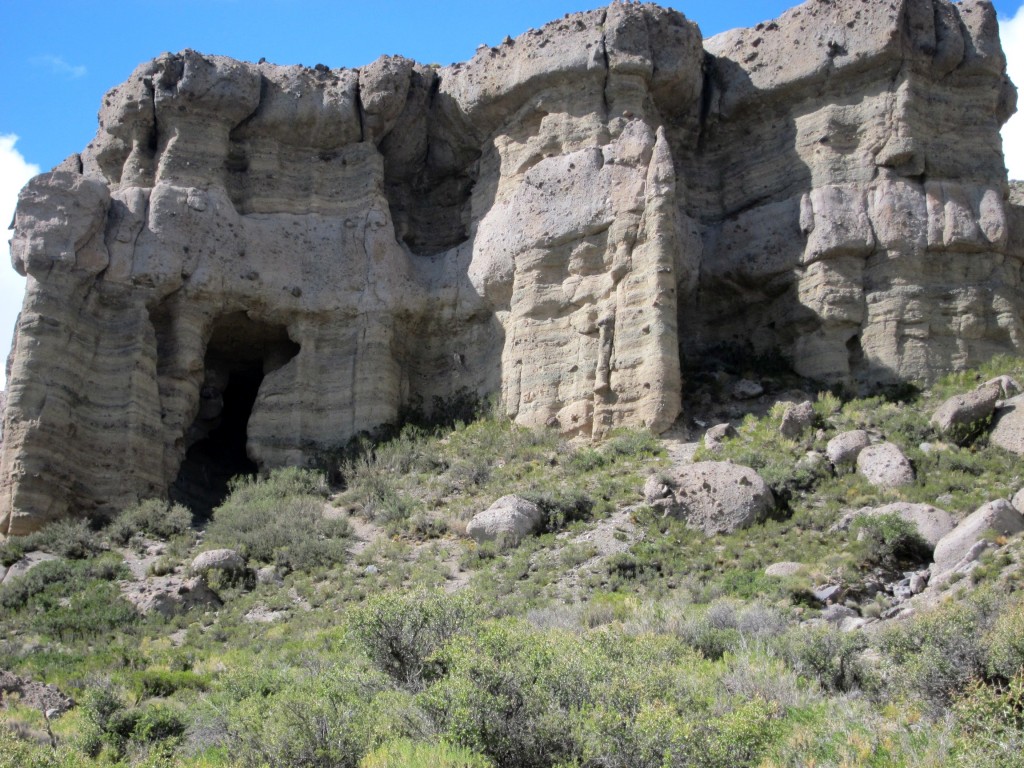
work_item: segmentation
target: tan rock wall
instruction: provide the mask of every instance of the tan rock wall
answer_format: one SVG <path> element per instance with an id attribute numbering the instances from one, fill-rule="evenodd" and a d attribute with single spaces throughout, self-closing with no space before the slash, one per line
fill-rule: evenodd
<path id="1" fill-rule="evenodd" d="M 259 382 L 244 430 L 248 457 L 261 468 L 297 463 L 398 416 L 401 407 L 465 392 L 499 396 L 506 412 L 522 425 L 555 425 L 567 434 L 600 437 L 619 424 L 664 429 L 677 417 L 687 361 L 707 360 L 723 348 L 784 355 L 798 373 L 825 380 L 873 382 L 930 377 L 1021 346 L 1022 208 L 1009 202 L 998 131 L 1015 106 L 989 2 L 814 0 L 772 22 L 705 40 L 681 14 L 651 5 L 624 5 L 572 15 L 442 70 L 388 56 L 356 71 L 246 63 L 186 51 L 144 64 L 104 100 L 97 136 L 84 152 L 27 185 L 16 215 L 14 266 L 30 278 L 11 363 L 0 458 L 0 532 L 18 534 L 65 514 L 99 514 L 169 488 L 190 449 L 215 433 L 226 417 L 225 388 L 239 371 Z"/>

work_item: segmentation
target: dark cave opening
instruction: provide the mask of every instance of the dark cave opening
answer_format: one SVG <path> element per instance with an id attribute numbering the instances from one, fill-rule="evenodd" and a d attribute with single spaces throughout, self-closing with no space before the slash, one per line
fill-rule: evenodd
<path id="1" fill-rule="evenodd" d="M 186 453 L 171 491 L 172 499 L 189 507 L 199 518 L 205 518 L 227 495 L 231 479 L 239 475 L 254 475 L 260 468 L 247 452 L 249 422 L 262 384 L 266 375 L 283 366 L 299 352 L 299 346 L 290 340 L 285 327 L 251 320 L 245 313 L 239 312 L 222 317 L 214 325 L 204 360 L 205 371 L 198 412 L 185 437 Z"/>

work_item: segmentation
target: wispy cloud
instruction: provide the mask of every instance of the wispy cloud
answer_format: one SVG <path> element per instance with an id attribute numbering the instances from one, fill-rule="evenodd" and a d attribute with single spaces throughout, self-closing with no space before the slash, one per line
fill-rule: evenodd
<path id="1" fill-rule="evenodd" d="M 41 170 L 38 166 L 27 162 L 15 147 L 17 135 L 0 135 L 0 235 L 0 251 L 7 257 L 0 260 L 0 390 L 4 385 L 4 366 L 11 343 L 16 318 L 22 302 L 25 282 L 11 267 L 9 254 L 6 242 L 10 236 L 6 230 L 13 217 L 19 191 L 26 182 Z"/>
<path id="2" fill-rule="evenodd" d="M 1024 4 L 1022 4 L 1012 19 L 1000 19 L 1000 32 L 1003 48 L 1006 54 L 1008 74 L 1018 88 L 1020 101 L 1019 110 L 1003 128 L 1002 135 L 1006 165 L 1011 179 L 1024 180 Z"/>
<path id="3" fill-rule="evenodd" d="M 60 56 L 48 54 L 34 57 L 29 62 L 34 66 L 47 69 L 53 74 L 71 79 L 77 79 L 83 77 L 87 74 L 87 68 L 83 65 L 74 65 L 70 64 Z"/>

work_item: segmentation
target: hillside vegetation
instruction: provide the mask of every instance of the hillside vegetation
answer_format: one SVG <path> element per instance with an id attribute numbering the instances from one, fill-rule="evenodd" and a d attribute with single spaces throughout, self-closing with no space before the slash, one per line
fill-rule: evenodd
<path id="1" fill-rule="evenodd" d="M 986 501 L 1011 498 L 1024 484 L 1019 458 L 988 443 L 984 433 L 962 447 L 941 439 L 928 419 L 941 401 L 1002 373 L 1024 382 L 1024 362 L 1003 359 L 932 386 L 864 398 L 823 391 L 814 400 L 814 423 L 793 439 L 780 434 L 784 403 L 745 418 L 716 454 L 701 444 L 695 459 L 729 460 L 757 469 L 779 501 L 774 516 L 749 528 L 710 538 L 643 502 L 644 481 L 685 460 L 681 441 L 621 430 L 600 444 L 566 442 L 551 430 L 526 430 L 462 401 L 323 457 L 320 469 L 281 469 L 262 479 L 239 479 L 209 520 L 192 520 L 187 509 L 153 500 L 124 511 L 113 520 L 62 522 L 0 546 L 4 566 L 35 550 L 58 556 L 0 587 L 0 665 L 18 678 L 48 684 L 71 696 L 77 705 L 59 716 L 30 696 L 8 693 L 0 717 L 0 767 L 81 766 L 520 768 L 811 766 L 1024 766 L 1024 546 L 1019 537 L 995 539 L 978 566 L 893 620 L 890 594 L 869 587 L 929 566 L 916 531 L 886 515 L 839 525 L 851 511 L 895 501 L 925 502 L 962 519 Z M 901 447 L 915 467 L 914 484 L 879 490 L 857 473 L 807 459 L 840 431 L 862 428 Z M 467 521 L 499 497 L 513 493 L 532 501 L 544 512 L 540 530 L 520 543 L 477 543 L 466 535 Z M 141 613 L 125 596 L 131 584 L 184 583 L 195 555 L 222 547 L 238 551 L 245 568 L 213 570 L 187 582 L 198 603 L 186 609 Z M 867 623 L 848 632 L 826 619 L 814 587 L 840 584 L 844 608 Z M 766 566 L 784 561 L 800 564 L 788 576 L 766 576 Z"/>

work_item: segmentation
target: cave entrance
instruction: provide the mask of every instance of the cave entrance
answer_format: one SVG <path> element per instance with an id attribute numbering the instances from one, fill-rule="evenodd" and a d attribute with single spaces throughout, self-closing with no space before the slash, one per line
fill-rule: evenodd
<path id="1" fill-rule="evenodd" d="M 201 389 L 198 413 L 185 436 L 186 454 L 171 490 L 172 499 L 189 507 L 202 519 L 227 496 L 229 480 L 238 475 L 253 475 L 260 469 L 247 453 L 248 425 L 264 377 L 284 365 L 298 353 L 300 347 L 290 339 L 284 326 L 254 321 L 243 312 L 237 312 L 222 317 L 215 322 L 204 358 L 204 381 Z"/>

